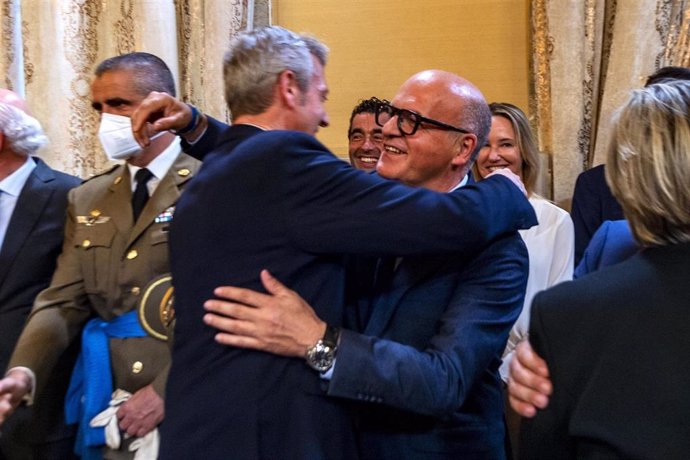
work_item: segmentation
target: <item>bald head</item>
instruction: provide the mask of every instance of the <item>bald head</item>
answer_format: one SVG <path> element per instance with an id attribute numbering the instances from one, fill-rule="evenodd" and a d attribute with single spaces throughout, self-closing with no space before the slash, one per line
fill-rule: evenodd
<path id="1" fill-rule="evenodd" d="M 28 107 L 25 101 L 21 97 L 11 90 L 5 89 L 0 88 L 0 102 L 17 108 L 28 114 L 30 114 Z"/>
<path id="2" fill-rule="evenodd" d="M 409 185 L 424 187 L 439 191 L 447 191 L 458 185 L 470 168 L 481 147 L 486 141 L 491 123 L 491 115 L 488 105 L 480 91 L 471 83 L 463 78 L 449 72 L 438 70 L 427 70 L 411 76 L 401 87 L 392 101 L 391 116 L 383 126 L 384 150 L 377 164 L 377 171 L 383 177 L 399 180 Z"/>
<path id="3" fill-rule="evenodd" d="M 410 96 L 421 97 L 429 101 L 428 112 L 434 114 L 432 118 L 440 115 L 446 117 L 439 119 L 455 126 L 460 127 L 474 133 L 477 137 L 478 150 L 485 143 L 491 126 L 491 114 L 487 102 L 479 89 L 469 81 L 453 73 L 440 70 L 425 70 L 410 77 L 401 87 L 396 96 L 396 100 Z"/>

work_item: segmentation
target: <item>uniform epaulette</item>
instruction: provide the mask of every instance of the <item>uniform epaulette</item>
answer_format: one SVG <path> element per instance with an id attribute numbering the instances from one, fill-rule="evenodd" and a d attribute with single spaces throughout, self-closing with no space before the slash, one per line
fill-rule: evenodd
<path id="1" fill-rule="evenodd" d="M 87 178 L 82 181 L 82 183 L 85 183 L 93 179 L 110 173 L 120 166 L 119 164 L 114 164 L 102 171 L 95 173 L 92 174 Z"/>

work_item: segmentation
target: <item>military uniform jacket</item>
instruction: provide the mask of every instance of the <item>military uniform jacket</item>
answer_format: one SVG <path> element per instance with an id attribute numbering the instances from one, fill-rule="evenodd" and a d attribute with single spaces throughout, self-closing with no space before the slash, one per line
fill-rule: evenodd
<path id="1" fill-rule="evenodd" d="M 93 178 L 70 192 L 64 242 L 56 271 L 49 287 L 40 293 L 10 363 L 10 367 L 25 366 L 35 371 L 39 393 L 61 354 L 74 340 L 78 340 L 84 324 L 92 317 L 99 317 L 107 321 L 134 309 L 147 283 L 153 278 L 169 271 L 168 238 L 170 215 L 186 183 L 192 178 L 200 163 L 185 154 L 180 154 L 151 196 L 135 224 L 132 217 L 130 176 L 128 168 L 122 165 Z M 169 349 L 166 343 L 152 337 L 110 339 L 113 388 L 121 388 L 132 393 L 152 382 L 158 394 L 163 395 L 169 360 Z"/>

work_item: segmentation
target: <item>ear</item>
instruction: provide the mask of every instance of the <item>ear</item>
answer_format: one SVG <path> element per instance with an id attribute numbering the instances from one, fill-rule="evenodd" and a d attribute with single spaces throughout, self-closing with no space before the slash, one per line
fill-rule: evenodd
<path id="1" fill-rule="evenodd" d="M 463 134 L 461 138 L 456 141 L 455 148 L 456 153 L 452 160 L 452 164 L 456 166 L 463 167 L 470 161 L 471 155 L 477 144 L 477 139 L 475 134 Z"/>
<path id="2" fill-rule="evenodd" d="M 277 83 L 279 100 L 285 105 L 290 108 L 298 107 L 301 96 L 301 91 L 299 88 L 296 77 L 293 71 L 289 70 L 285 70 L 279 74 Z"/>

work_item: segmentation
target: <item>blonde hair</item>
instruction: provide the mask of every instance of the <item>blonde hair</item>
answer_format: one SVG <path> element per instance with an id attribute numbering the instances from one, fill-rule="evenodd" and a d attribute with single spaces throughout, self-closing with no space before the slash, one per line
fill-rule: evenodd
<path id="1" fill-rule="evenodd" d="M 539 152 L 527 117 L 523 111 L 515 105 L 508 103 L 493 102 L 489 106 L 492 116 L 500 116 L 506 119 L 510 122 L 515 134 L 517 146 L 521 156 L 522 162 L 522 181 L 529 196 L 533 193 L 539 173 Z"/>
<path id="2" fill-rule="evenodd" d="M 614 116 L 611 139 L 607 154 L 606 174 L 611 190 L 620 203 L 636 239 L 644 246 L 654 246 L 690 242 L 690 145 L 690 81 L 674 81 L 655 84 L 633 92 L 629 99 Z"/>

